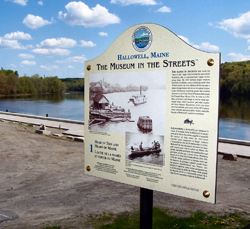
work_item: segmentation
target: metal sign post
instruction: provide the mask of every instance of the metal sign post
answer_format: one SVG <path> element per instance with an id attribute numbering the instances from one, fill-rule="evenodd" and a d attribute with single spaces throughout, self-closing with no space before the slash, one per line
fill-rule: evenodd
<path id="1" fill-rule="evenodd" d="M 152 216 L 153 210 L 153 190 L 146 189 L 144 188 L 140 188 L 140 229 L 152 229 L 152 222 L 153 214 Z"/>

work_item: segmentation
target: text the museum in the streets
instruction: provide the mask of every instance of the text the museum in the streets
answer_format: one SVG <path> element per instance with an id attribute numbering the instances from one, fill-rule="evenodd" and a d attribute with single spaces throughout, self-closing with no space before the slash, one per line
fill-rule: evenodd
<path id="1" fill-rule="evenodd" d="M 97 68 L 98 71 L 113 70 L 123 70 L 134 69 L 139 68 L 137 69 L 146 68 L 151 69 L 164 67 L 163 68 L 171 67 L 175 68 L 175 67 L 179 68 L 184 67 L 194 67 L 196 61 L 194 60 L 184 60 L 174 61 L 164 60 L 161 62 L 154 62 L 154 61 L 134 63 L 110 63 L 109 65 L 105 64 L 96 64 Z"/>

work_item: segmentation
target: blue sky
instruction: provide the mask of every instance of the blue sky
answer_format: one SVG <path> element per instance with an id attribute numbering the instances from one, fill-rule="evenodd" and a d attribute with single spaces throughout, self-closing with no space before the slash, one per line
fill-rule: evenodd
<path id="1" fill-rule="evenodd" d="M 169 1 L 159 0 L 88 0 L 80 1 L 58 0 L 0 0 L 0 7 L 1 11 L 0 18 L 1 23 L 0 30 L 0 59 L 2 68 L 18 71 L 19 76 L 39 74 L 41 76 L 57 76 L 61 78 L 84 78 L 84 61 L 92 59 L 103 53 L 122 32 L 134 25 L 142 23 L 155 23 L 165 27 L 196 48 L 211 52 L 221 52 L 222 62 L 250 60 L 250 0 L 216 0 L 173 0 Z"/>

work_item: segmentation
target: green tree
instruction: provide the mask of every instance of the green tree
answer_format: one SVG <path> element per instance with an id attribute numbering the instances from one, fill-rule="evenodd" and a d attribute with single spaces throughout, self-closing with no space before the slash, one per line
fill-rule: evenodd
<path id="1" fill-rule="evenodd" d="M 0 71 L 0 94 L 4 94 L 3 95 L 8 93 L 8 89 L 7 78 L 4 70 L 2 68 Z"/>
<path id="2" fill-rule="evenodd" d="M 7 81 L 9 89 L 8 88 L 8 93 L 11 94 L 16 94 L 17 90 L 18 75 L 17 75 L 13 73 L 12 73 L 8 75 L 7 76 Z"/>
<path id="3" fill-rule="evenodd" d="M 36 75 L 31 76 L 31 80 L 33 83 L 38 94 L 41 94 L 43 91 L 42 76 L 41 78 L 38 74 L 34 74 Z"/>

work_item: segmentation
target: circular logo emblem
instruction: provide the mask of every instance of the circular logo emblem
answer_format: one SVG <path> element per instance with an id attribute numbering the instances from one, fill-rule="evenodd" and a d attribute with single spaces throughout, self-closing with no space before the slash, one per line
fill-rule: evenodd
<path id="1" fill-rule="evenodd" d="M 152 34 L 150 30 L 146 27 L 144 26 L 142 26 L 138 28 L 134 31 L 132 38 L 132 42 L 133 46 L 137 51 L 142 52 L 146 51 L 150 46 L 152 42 Z"/>

